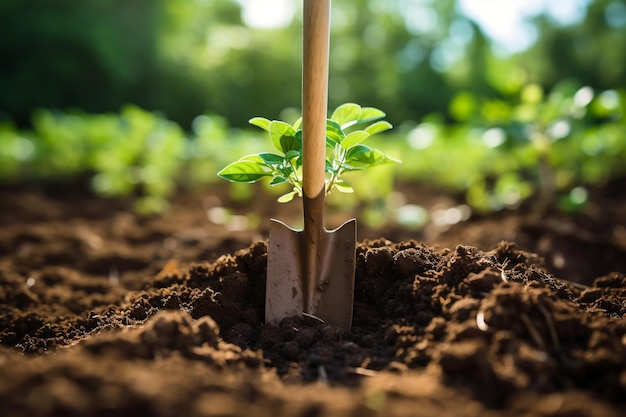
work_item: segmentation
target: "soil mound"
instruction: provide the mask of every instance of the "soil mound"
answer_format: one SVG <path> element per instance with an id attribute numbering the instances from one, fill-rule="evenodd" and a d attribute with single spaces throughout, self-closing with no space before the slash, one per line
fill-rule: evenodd
<path id="1" fill-rule="evenodd" d="M 13 269 L 0 267 L 0 408 L 5 416 L 134 415 L 187 416 L 272 415 L 290 416 L 357 415 L 573 416 L 586 415 L 621 416 L 626 408 L 626 275 L 616 272 L 596 279 L 591 286 L 571 283 L 545 272 L 538 257 L 518 249 L 515 244 L 503 242 L 489 252 L 469 246 L 442 249 L 415 241 L 395 243 L 380 238 L 358 244 L 353 328 L 348 332 L 308 317 L 289 317 L 276 324 L 263 324 L 267 249 L 264 240 L 213 260 L 183 266 L 172 260 L 137 284 L 81 273 L 59 266 L 27 279 Z"/>

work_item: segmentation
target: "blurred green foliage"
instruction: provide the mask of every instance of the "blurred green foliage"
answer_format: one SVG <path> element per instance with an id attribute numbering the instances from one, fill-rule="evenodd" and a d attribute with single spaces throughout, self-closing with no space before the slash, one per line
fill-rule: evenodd
<path id="1" fill-rule="evenodd" d="M 106 195 L 136 195 L 139 210 L 159 211 L 175 188 L 215 182 L 218 169 L 243 154 L 261 152 L 263 139 L 244 128 L 253 114 L 294 122 L 300 111 L 301 15 L 297 1 L 293 21 L 284 27 L 261 29 L 244 24 L 240 0 L 84 0 L 3 0 L 0 4 L 0 177 L 2 184 L 29 181 L 58 181 L 81 175 L 88 177 L 95 192 Z M 600 184 L 625 171 L 626 146 L 624 114 L 626 69 L 626 0 L 594 0 L 580 3 L 588 10 L 580 22 L 565 25 L 544 14 L 533 18 L 538 40 L 529 49 L 515 54 L 504 55 L 454 0 L 333 0 L 330 94 L 330 108 L 348 100 L 385 109 L 396 130 L 372 141 L 375 147 L 406 162 L 393 170 L 381 166 L 370 176 L 349 178 L 357 192 L 341 201 L 380 200 L 393 189 L 393 174 L 406 181 L 419 181 L 458 192 L 477 210 L 487 211 L 516 206 L 532 197 L 541 208 L 551 204 L 574 210 L 584 203 L 587 184 Z M 329 204 L 340 203 L 331 196 Z"/>
<path id="2" fill-rule="evenodd" d="M 542 211 L 555 205 L 568 210 L 574 210 L 584 205 L 585 186 L 593 185 L 600 186 L 612 178 L 626 174 L 626 120 L 624 113 L 626 102 L 626 91 L 613 89 L 598 91 L 573 81 L 565 81 L 546 92 L 536 84 L 523 85 L 516 94 L 497 98 L 478 97 L 468 92 L 461 92 L 450 102 L 451 112 L 457 119 L 457 123 L 445 123 L 439 115 L 428 116 L 420 124 L 405 124 L 402 129 L 407 138 L 394 153 L 414 156 L 413 163 L 407 163 L 398 169 L 398 176 L 405 180 L 415 179 L 465 194 L 466 201 L 476 210 L 485 212 L 518 207 L 524 200 L 534 197 L 536 209 Z M 404 156 L 405 161 L 410 161 L 410 156 Z"/>
<path id="3" fill-rule="evenodd" d="M 626 91 L 613 89 L 597 91 L 572 81 L 560 83 L 547 93 L 536 84 L 525 85 L 517 93 L 505 98 L 486 99 L 461 91 L 449 105 L 458 122 L 448 123 L 437 113 L 426 117 L 419 123 L 405 122 L 396 131 L 371 138 L 372 145 L 393 157 L 401 157 L 405 162 L 392 170 L 388 167 L 377 168 L 371 174 L 348 179 L 357 193 L 329 200 L 330 204 L 354 205 L 364 201 L 381 202 L 393 189 L 394 177 L 407 182 L 417 182 L 465 195 L 466 202 L 476 210 L 484 212 L 516 207 L 532 196 L 541 209 L 558 205 L 567 210 L 574 210 L 586 204 L 586 186 L 601 185 L 612 178 L 626 173 L 626 117 Z M 215 183 L 218 170 L 243 154 L 256 154 L 266 149 L 266 138 L 255 131 L 234 128 L 220 115 L 202 115 L 195 118 L 189 133 L 174 122 L 134 106 L 127 106 L 118 114 L 94 114 L 40 110 L 33 115 L 32 129 L 20 129 L 9 123 L 0 124 L 0 179 L 5 183 L 60 181 L 87 174 L 94 192 L 107 196 L 135 196 L 136 208 L 143 212 L 162 211 L 167 205 L 167 199 L 177 188 L 188 188 Z M 278 187 L 277 195 L 290 189 Z"/>
<path id="4" fill-rule="evenodd" d="M 227 122 L 220 116 L 204 115 L 194 118 L 192 134 L 185 133 L 178 124 L 129 104 L 118 114 L 91 114 L 80 112 L 55 112 L 47 110 L 39 110 L 33 115 L 32 129 L 20 129 L 8 123 L 0 124 L 0 180 L 5 184 L 60 182 L 69 181 L 77 177 L 88 176 L 93 192 L 105 196 L 133 196 L 135 203 L 135 208 L 142 212 L 158 212 L 166 208 L 168 197 L 179 188 L 203 185 L 216 180 L 215 172 L 227 161 L 235 157 L 242 147 L 255 149 L 254 135 L 228 127 Z"/>
<path id="5" fill-rule="evenodd" d="M 301 19 L 300 2 L 294 1 L 295 13 L 291 25 L 265 30 L 247 26 L 242 19 L 241 0 L 81 0 L 3 0 L 0 4 L 0 57 L 0 112 L 23 126 L 29 124 L 33 108 L 76 108 L 90 112 L 116 112 L 127 102 L 165 115 L 187 129 L 195 115 L 209 113 L 224 115 L 234 126 L 244 127 L 251 114 L 279 115 L 283 109 L 300 105 Z M 463 14 L 456 0 L 333 0 L 330 107 L 351 101 L 386 109 L 393 125 L 438 111 L 449 119 L 448 103 L 461 90 L 480 96 L 496 96 L 510 93 L 520 78 L 549 90 L 564 79 L 572 78 L 597 90 L 622 87 L 626 76 L 626 2 L 622 0 L 594 0 L 587 6 L 588 12 L 579 24 L 564 25 L 542 14 L 534 19 L 540 39 L 529 50 L 510 56 L 502 56 L 475 22 Z"/>

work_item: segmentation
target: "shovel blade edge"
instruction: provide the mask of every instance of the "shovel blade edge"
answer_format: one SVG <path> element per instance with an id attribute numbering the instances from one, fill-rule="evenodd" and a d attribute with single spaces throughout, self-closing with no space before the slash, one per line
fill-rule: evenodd
<path id="1" fill-rule="evenodd" d="M 351 326 L 353 310 L 356 239 L 356 219 L 351 219 L 335 230 L 323 232 L 319 246 L 314 252 L 308 247 L 303 230 L 294 230 L 278 220 L 271 219 L 269 236 L 266 290 L 265 319 L 268 323 L 277 322 L 286 317 L 308 313 L 321 319 L 326 323 L 349 330 Z M 312 263 L 307 258 L 313 256 L 318 258 Z"/>
<path id="2" fill-rule="evenodd" d="M 265 323 L 279 322 L 283 318 L 302 314 L 304 303 L 303 288 L 301 276 L 300 248 L 304 231 L 291 228 L 279 220 L 271 219 L 270 224 L 267 265 L 265 308 Z"/>

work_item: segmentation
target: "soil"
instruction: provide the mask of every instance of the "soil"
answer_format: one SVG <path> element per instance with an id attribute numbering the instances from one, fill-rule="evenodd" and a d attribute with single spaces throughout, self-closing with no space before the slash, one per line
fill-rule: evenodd
<path id="1" fill-rule="evenodd" d="M 231 201 L 223 189 L 180 195 L 165 216 L 140 217 L 128 210 L 124 202 L 99 199 L 72 190 L 21 188 L 0 190 L 0 416 L 375 416 L 622 416 L 626 414 L 626 185 L 623 178 L 592 194 L 592 202 L 582 214 L 544 213 L 539 217 L 527 209 L 474 217 L 459 224 L 411 230 L 390 223 L 384 230 L 360 227 L 357 248 L 353 329 L 346 331 L 307 317 L 289 317 L 277 324 L 264 324 L 268 216 L 291 222 L 300 215 L 294 206 L 279 206 L 260 194 L 246 204 Z M 439 208 L 458 204 L 450 197 L 406 185 L 402 189 L 408 202 Z"/>

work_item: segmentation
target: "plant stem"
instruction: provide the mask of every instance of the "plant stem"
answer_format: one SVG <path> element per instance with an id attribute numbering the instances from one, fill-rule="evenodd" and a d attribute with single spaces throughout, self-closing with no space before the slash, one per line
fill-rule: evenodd
<path id="1" fill-rule="evenodd" d="M 298 177 L 296 168 L 292 161 L 290 159 L 289 163 L 292 172 L 289 177 L 288 180 L 293 186 L 295 191 L 301 196 L 303 191 L 302 188 L 302 182 L 301 178 Z"/>
<path id="2" fill-rule="evenodd" d="M 328 181 L 326 189 L 326 194 L 330 193 L 335 183 L 342 174 L 343 172 L 343 164 L 345 163 L 345 159 L 346 153 L 340 145 L 335 145 L 335 155 L 339 154 L 339 158 L 335 157 L 334 163 L 338 161 L 336 171 L 333 165 L 333 171 L 329 180 Z"/>

